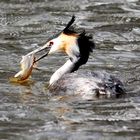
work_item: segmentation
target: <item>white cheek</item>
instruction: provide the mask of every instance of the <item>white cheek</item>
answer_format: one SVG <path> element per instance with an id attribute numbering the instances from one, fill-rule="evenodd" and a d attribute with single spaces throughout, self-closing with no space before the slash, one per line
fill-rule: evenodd
<path id="1" fill-rule="evenodd" d="M 60 51 L 61 41 L 57 38 L 52 40 L 53 44 L 51 47 L 50 52 L 49 50 L 49 54 L 56 53 L 54 52 L 59 52 Z"/>
<path id="2" fill-rule="evenodd" d="M 69 57 L 71 57 L 72 58 L 74 62 L 76 62 L 78 57 L 79 57 L 80 53 L 79 48 L 77 44 L 74 44 L 74 45 L 70 47 L 70 49 L 68 53 Z"/>

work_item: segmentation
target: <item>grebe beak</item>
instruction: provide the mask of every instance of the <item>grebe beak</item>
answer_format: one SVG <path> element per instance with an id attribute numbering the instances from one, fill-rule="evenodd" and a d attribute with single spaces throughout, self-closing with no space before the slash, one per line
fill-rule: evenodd
<path id="1" fill-rule="evenodd" d="M 59 38 L 57 38 L 52 40 L 51 40 L 46 43 L 43 47 L 38 48 L 35 50 L 27 54 L 28 55 L 36 54 L 40 52 L 45 51 L 45 54 L 44 54 L 35 60 L 35 62 L 36 62 L 42 59 L 48 55 L 48 54 L 52 54 L 56 52 L 62 51 L 61 46 L 63 45 L 60 45 L 61 41 Z"/>
<path id="2" fill-rule="evenodd" d="M 48 55 L 51 48 L 47 43 L 42 47 L 40 47 L 35 50 L 34 50 L 26 55 L 29 55 L 36 54 L 40 52 L 45 51 L 45 54 L 44 54 L 35 60 L 34 62 L 36 62 L 42 59 Z"/>

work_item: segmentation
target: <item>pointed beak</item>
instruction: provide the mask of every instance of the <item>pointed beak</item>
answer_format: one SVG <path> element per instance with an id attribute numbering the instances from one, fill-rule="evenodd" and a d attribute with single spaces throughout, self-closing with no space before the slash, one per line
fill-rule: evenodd
<path id="1" fill-rule="evenodd" d="M 48 55 L 51 48 L 48 44 L 46 44 L 42 47 L 40 47 L 35 50 L 34 50 L 26 55 L 29 55 L 36 54 L 40 52 L 45 51 L 45 53 L 34 61 L 36 62 L 42 59 Z"/>

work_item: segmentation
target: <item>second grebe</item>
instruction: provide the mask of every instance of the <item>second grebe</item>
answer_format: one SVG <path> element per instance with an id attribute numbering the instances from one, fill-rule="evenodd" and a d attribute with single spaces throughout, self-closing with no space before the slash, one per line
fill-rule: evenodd
<path id="1" fill-rule="evenodd" d="M 69 58 L 66 63 L 55 72 L 51 77 L 49 82 L 50 86 L 49 86 L 51 91 L 56 91 L 58 94 L 58 91 L 62 92 L 63 91 L 67 93 L 68 92 L 74 94 L 79 94 L 84 98 L 90 99 L 91 98 L 96 96 L 105 95 L 110 97 L 112 95 L 119 95 L 123 93 L 124 93 L 124 88 L 122 82 L 113 76 L 105 72 L 87 72 L 83 73 L 80 71 L 76 72 L 74 72 L 78 70 L 80 66 L 86 63 L 88 59 L 90 54 L 93 50 L 95 46 L 91 36 L 87 35 L 85 32 L 79 33 L 74 30 L 71 26 L 75 20 L 75 16 L 74 15 L 62 32 L 58 34 L 55 38 L 48 41 L 48 42 L 38 51 L 50 48 L 48 54 L 52 54 L 59 51 L 66 53 L 69 57 Z M 46 53 L 45 55 L 40 58 L 41 59 L 47 55 Z"/>

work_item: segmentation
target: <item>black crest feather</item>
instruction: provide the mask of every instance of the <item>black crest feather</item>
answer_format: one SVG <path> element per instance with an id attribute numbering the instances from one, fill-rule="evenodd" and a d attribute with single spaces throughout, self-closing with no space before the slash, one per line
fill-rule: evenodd
<path id="1" fill-rule="evenodd" d="M 75 16 L 73 15 L 71 19 L 63 30 L 63 33 L 67 34 L 71 34 L 76 33 L 75 31 L 70 28 L 72 24 L 73 24 L 75 20 Z"/>
<path id="2" fill-rule="evenodd" d="M 75 65 L 74 69 L 71 71 L 73 72 L 77 70 L 78 70 L 79 67 L 87 62 L 90 54 L 93 50 L 95 47 L 95 45 L 92 39 L 92 36 L 91 35 L 87 35 L 85 31 L 84 32 L 80 34 L 77 40 L 77 42 L 79 47 L 80 53 L 80 57 L 79 55 L 80 59 L 79 60 Z"/>

